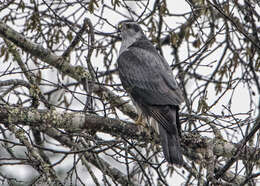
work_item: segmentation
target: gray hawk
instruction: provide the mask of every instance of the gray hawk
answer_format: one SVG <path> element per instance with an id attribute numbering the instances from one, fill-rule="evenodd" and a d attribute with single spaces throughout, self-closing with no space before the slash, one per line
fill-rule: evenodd
<path id="1" fill-rule="evenodd" d="M 183 165 L 183 158 L 180 145 L 180 135 L 181 129 L 178 112 L 179 106 L 183 101 L 183 96 L 172 74 L 172 72 L 167 62 L 158 52 L 150 41 L 145 36 L 141 28 L 136 22 L 130 21 L 123 21 L 119 23 L 119 29 L 121 33 L 122 41 L 118 59 L 117 59 L 119 75 L 122 85 L 131 97 L 135 105 L 137 105 L 142 112 L 146 117 L 153 118 L 158 123 L 159 133 L 165 159 L 171 164 L 175 164 L 181 166 Z"/>

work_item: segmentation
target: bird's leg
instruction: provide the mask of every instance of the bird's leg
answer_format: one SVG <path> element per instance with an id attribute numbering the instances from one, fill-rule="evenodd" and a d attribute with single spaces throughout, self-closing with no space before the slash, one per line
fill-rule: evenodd
<path id="1" fill-rule="evenodd" d="M 146 126 L 144 122 L 143 121 L 143 114 L 141 113 L 142 114 L 138 114 L 138 117 L 136 121 L 135 120 L 135 124 L 140 125 L 142 125 L 144 128 Z"/>

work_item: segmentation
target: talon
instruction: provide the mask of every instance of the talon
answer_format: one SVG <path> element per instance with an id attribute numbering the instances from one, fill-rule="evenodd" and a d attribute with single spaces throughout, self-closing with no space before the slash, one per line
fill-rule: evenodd
<path id="1" fill-rule="evenodd" d="M 138 115 L 138 118 L 135 122 L 135 124 L 140 125 L 144 127 L 147 125 L 143 122 L 143 114 L 142 113 Z"/>

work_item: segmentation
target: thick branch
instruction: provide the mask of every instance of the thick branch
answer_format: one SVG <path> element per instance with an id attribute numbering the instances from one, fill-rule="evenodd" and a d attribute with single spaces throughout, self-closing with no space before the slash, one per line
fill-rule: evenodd
<path id="1" fill-rule="evenodd" d="M 32 42 L 21 34 L 17 32 L 13 29 L 8 26 L 4 23 L 0 21 L 0 36 L 12 42 L 17 46 L 21 48 L 25 51 L 38 58 L 45 62 L 61 71 L 61 72 L 66 74 L 79 81 L 83 78 L 84 78 L 88 77 L 88 73 L 85 71 L 83 67 L 79 66 L 71 66 L 68 62 L 67 64 L 63 58 L 56 55 L 48 49 L 46 49 L 42 46 Z"/>
<path id="2" fill-rule="evenodd" d="M 73 66 L 66 62 L 63 57 L 58 56 L 54 54 L 54 53 L 38 44 L 34 43 L 2 22 L 0 22 L 0 36 L 11 41 L 16 45 L 21 48 L 25 51 L 47 63 L 52 66 L 56 68 L 63 73 L 71 77 L 80 82 L 84 82 L 83 79 L 91 80 L 90 74 L 81 66 Z M 94 86 L 94 91 L 97 95 L 102 96 L 111 103 L 111 105 L 116 107 L 131 118 L 136 120 L 137 116 L 134 109 L 122 99 L 118 96 L 108 89 L 102 86 L 98 85 L 99 86 Z"/>
<path id="3" fill-rule="evenodd" d="M 24 108 L 14 107 L 0 106 L 0 122 L 6 125 L 10 123 L 8 118 L 12 118 L 12 123 L 15 124 L 28 125 L 33 127 L 42 126 L 50 126 L 54 128 L 58 128 L 65 129 L 72 131 L 78 131 L 84 129 L 91 131 L 97 131 L 107 133 L 117 137 L 123 137 L 130 139 L 135 139 L 139 141 L 143 141 L 148 143 L 154 141 L 159 144 L 159 140 L 156 136 L 151 137 L 146 131 L 139 132 L 138 126 L 134 124 L 122 121 L 117 119 L 107 118 L 92 114 L 74 113 L 70 113 L 64 112 L 60 113 L 53 110 L 40 110 Z M 199 135 L 191 134 L 185 134 L 182 138 L 182 144 L 183 148 L 190 152 L 194 152 L 204 154 L 207 150 L 208 144 L 213 144 L 213 152 L 215 156 L 232 157 L 235 155 L 237 148 L 241 146 L 241 144 L 236 144 L 225 141 L 221 139 L 212 139 L 207 137 L 203 137 Z M 257 161 L 260 156 L 260 149 L 256 149 L 249 146 L 245 146 L 241 151 L 242 152 L 238 155 L 238 159 L 253 161 Z M 186 153 L 185 155 L 191 159 L 194 153 Z"/>

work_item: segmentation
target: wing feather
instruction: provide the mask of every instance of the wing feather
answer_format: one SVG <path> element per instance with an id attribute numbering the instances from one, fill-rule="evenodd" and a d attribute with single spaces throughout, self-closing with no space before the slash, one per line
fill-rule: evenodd
<path id="1" fill-rule="evenodd" d="M 126 51 L 122 52 L 118 59 L 119 71 L 120 78 L 124 87 L 131 95 L 134 99 L 138 98 L 148 105 L 179 105 L 183 100 L 178 87 L 172 75 L 169 74 L 169 66 L 164 60 L 158 53 L 154 48 L 150 42 L 149 43 L 140 43 L 136 42 L 133 46 L 129 47 Z M 141 46 L 147 46 L 149 44 L 146 48 Z M 150 46 L 152 48 L 147 48 Z"/>

